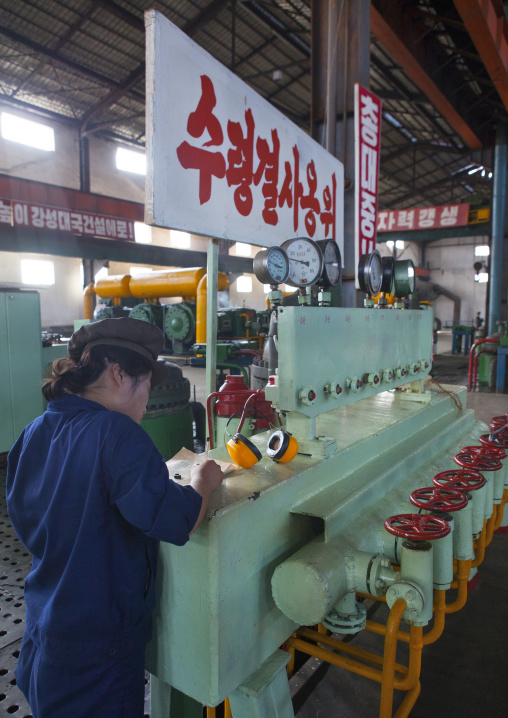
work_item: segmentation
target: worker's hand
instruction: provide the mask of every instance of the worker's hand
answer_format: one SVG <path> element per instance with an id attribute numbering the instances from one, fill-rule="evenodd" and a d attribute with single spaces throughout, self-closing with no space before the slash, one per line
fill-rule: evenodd
<path id="1" fill-rule="evenodd" d="M 207 459 L 201 463 L 193 465 L 191 469 L 191 479 L 190 484 L 195 490 L 203 496 L 208 495 L 220 486 L 222 482 L 224 474 L 219 465 L 213 459 Z"/>

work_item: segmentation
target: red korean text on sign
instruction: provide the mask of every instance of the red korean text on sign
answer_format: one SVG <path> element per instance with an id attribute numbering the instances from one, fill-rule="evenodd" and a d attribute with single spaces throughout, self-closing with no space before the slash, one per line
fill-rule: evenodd
<path id="1" fill-rule="evenodd" d="M 176 148 L 177 156 L 181 166 L 185 169 L 199 170 L 199 200 L 202 205 L 210 200 L 212 191 L 212 178 L 226 179 L 229 187 L 235 187 L 233 198 L 236 210 L 245 218 L 251 213 L 253 205 L 253 187 L 261 186 L 261 192 L 264 199 L 262 218 L 266 224 L 276 226 L 279 221 L 279 210 L 287 208 L 293 211 L 293 229 L 297 233 L 302 213 L 307 236 L 313 237 L 316 233 L 318 216 L 324 229 L 324 237 L 331 235 L 336 240 L 336 218 L 337 184 L 336 174 L 332 173 L 331 182 L 322 190 L 322 206 L 318 195 L 318 177 L 314 160 L 310 160 L 305 166 L 305 186 L 301 179 L 300 154 L 297 144 L 292 147 L 292 162 L 284 161 L 284 172 L 281 174 L 280 141 L 276 128 L 271 130 L 271 144 L 267 138 L 255 137 L 255 119 L 250 108 L 244 111 L 244 123 L 227 119 L 227 137 L 231 146 L 227 152 L 227 163 L 223 153 L 205 148 L 223 146 L 224 136 L 220 120 L 215 113 L 217 100 L 212 80 L 206 75 L 201 75 L 201 95 L 197 107 L 188 117 L 187 130 L 190 136 L 203 142 L 200 147 L 185 141 Z M 279 192 L 279 176 L 283 175 L 282 185 Z"/>
<path id="2" fill-rule="evenodd" d="M 258 138 L 256 142 L 256 150 L 259 161 L 258 166 L 254 175 L 254 185 L 259 185 L 263 176 L 265 177 L 265 181 L 262 186 L 262 194 L 265 199 L 262 217 L 266 224 L 276 226 L 278 221 L 277 208 L 279 170 L 279 162 L 280 142 L 277 131 L 272 129 L 271 133 L 273 149 L 271 151 L 269 146 L 268 141 L 262 138 Z"/>
<path id="3" fill-rule="evenodd" d="M 186 140 L 177 147 L 177 155 L 181 165 L 186 169 L 199 169 L 199 200 L 202 205 L 211 198 L 212 177 L 223 178 L 226 173 L 226 164 L 223 155 L 219 152 L 212 152 L 203 148 L 211 146 L 220 146 L 223 141 L 223 132 L 219 121 L 213 113 L 216 103 L 216 98 L 213 83 L 207 75 L 201 75 L 201 86 L 202 94 L 196 110 L 189 115 L 187 126 L 187 130 L 190 135 L 197 139 L 202 137 L 206 130 L 211 138 L 200 147 L 191 146 Z"/>

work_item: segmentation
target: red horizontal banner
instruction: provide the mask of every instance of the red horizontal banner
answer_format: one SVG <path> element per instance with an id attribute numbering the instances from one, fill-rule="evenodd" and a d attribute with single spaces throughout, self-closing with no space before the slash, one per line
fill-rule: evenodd
<path id="1" fill-rule="evenodd" d="M 386 210 L 378 212 L 377 232 L 401 231 L 466 226 L 468 222 L 469 204 L 462 203 L 441 206 L 401 210 Z"/>
<path id="2" fill-rule="evenodd" d="M 134 241 L 134 221 L 123 218 L 119 218 L 68 209 L 51 207 L 13 200 L 0 200 L 0 223 L 18 226 L 84 235 L 129 241 Z"/>

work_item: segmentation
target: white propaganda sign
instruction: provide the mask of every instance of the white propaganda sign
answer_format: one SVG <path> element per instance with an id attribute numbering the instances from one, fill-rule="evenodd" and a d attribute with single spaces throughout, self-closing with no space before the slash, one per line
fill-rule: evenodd
<path id="1" fill-rule="evenodd" d="M 314 239 L 335 238 L 343 254 L 343 165 L 224 66 L 212 57 L 157 11 L 151 10 L 145 14 L 147 38 L 147 171 L 145 221 L 149 224 L 268 247 L 279 245 L 288 238 L 306 236 Z"/>
<path id="2" fill-rule="evenodd" d="M 355 258 L 357 267 L 361 255 L 372 252 L 375 248 L 376 238 L 376 225 L 381 129 L 381 100 L 356 82 L 355 87 Z M 356 269 L 356 286 L 359 287 L 358 278 Z"/>

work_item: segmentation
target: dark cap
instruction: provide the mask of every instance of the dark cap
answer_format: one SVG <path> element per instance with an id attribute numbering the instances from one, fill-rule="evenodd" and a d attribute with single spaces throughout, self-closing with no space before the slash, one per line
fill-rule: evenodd
<path id="1" fill-rule="evenodd" d="M 164 344 L 164 336 L 159 328 L 148 322 L 132 318 L 122 317 L 124 318 L 106 319 L 84 325 L 72 334 L 68 346 L 68 356 L 75 361 L 79 361 L 85 349 L 101 344 L 122 347 L 137 353 L 144 357 L 152 368 L 151 386 L 155 386 L 165 380 L 168 375 L 168 370 L 164 362 L 157 361 Z"/>

